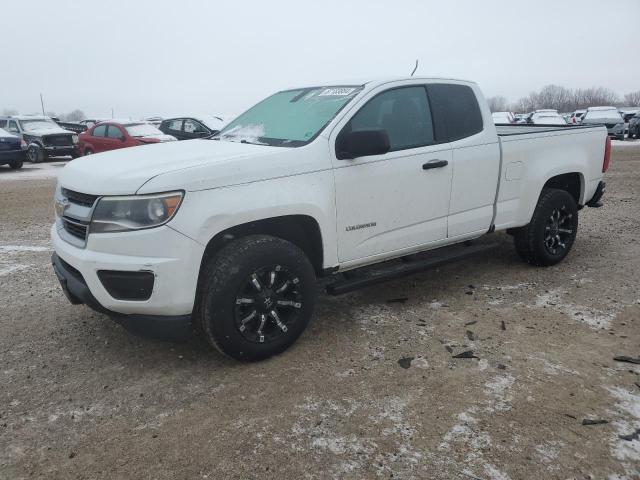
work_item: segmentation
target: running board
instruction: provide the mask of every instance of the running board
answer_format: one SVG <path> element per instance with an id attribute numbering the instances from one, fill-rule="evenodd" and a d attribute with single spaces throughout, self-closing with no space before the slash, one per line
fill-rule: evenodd
<path id="1" fill-rule="evenodd" d="M 423 271 L 432 268 L 440 266 L 467 258 L 482 252 L 494 249 L 499 244 L 495 243 L 481 245 L 461 246 L 425 259 L 406 260 L 407 257 L 403 257 L 404 263 L 394 263 L 385 267 L 363 267 L 361 275 L 334 282 L 326 286 L 327 294 L 334 295 L 341 295 L 362 288 Z M 352 273 L 360 273 L 357 270 Z"/>

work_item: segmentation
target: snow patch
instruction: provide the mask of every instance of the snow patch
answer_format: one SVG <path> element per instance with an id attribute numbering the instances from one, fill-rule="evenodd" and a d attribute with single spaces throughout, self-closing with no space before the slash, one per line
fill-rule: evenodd
<path id="1" fill-rule="evenodd" d="M 565 314 L 571 318 L 582 322 L 595 329 L 608 329 L 615 318 L 617 314 L 605 312 L 589 307 L 563 302 L 562 298 L 567 292 L 561 288 L 557 288 L 542 294 L 537 295 L 534 307 L 539 308 L 551 307 Z"/>

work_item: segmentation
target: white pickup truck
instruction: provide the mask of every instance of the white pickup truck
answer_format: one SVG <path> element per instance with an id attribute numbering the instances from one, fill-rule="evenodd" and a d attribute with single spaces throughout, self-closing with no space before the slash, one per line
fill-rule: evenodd
<path id="1" fill-rule="evenodd" d="M 318 276 L 336 276 L 329 293 L 340 293 L 385 278 L 383 267 L 420 252 L 471 240 L 500 229 L 513 234 L 518 254 L 531 265 L 553 266 L 567 255 L 576 237 L 579 210 L 584 206 L 599 206 L 610 156 L 610 145 L 605 127 L 504 126 L 497 129 L 477 84 L 465 81 L 427 78 L 408 78 L 384 81 L 299 88 L 278 92 L 249 109 L 211 138 L 125 149 L 74 160 L 61 172 L 55 194 L 56 221 L 52 228 L 54 269 L 69 300 L 102 311 L 135 333 L 177 338 L 195 330 L 226 355 L 243 360 L 261 359 L 282 352 L 300 336 L 313 314 Z M 374 278 L 340 273 L 386 261 Z M 409 260 L 406 271 L 416 271 Z M 389 277 L 399 273 L 395 265 Z"/>

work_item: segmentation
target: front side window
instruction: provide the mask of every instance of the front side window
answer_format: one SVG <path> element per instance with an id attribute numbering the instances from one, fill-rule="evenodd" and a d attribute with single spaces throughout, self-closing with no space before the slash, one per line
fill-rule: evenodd
<path id="1" fill-rule="evenodd" d="M 120 139 L 124 137 L 124 136 L 121 130 L 117 126 L 113 125 L 109 125 L 108 128 L 107 133 L 107 137 L 109 138 Z"/>
<path id="2" fill-rule="evenodd" d="M 19 133 L 19 128 L 18 130 L 17 122 L 13 121 L 9 121 L 8 124 L 7 131 L 14 133 Z"/>
<path id="3" fill-rule="evenodd" d="M 361 86 L 324 86 L 283 91 L 275 94 L 262 101 L 238 117 L 212 138 L 218 140 L 287 147 L 297 147 L 307 144 L 315 138 L 347 103 L 353 99 L 361 89 Z"/>
<path id="4" fill-rule="evenodd" d="M 194 120 L 190 119 L 186 119 L 184 122 L 184 131 L 187 133 L 199 134 L 202 133 L 207 133 L 207 130 L 198 122 Z"/>
<path id="5" fill-rule="evenodd" d="M 451 142 L 465 138 L 481 132 L 483 128 L 482 115 L 475 94 L 469 86 L 452 84 L 429 84 L 427 88 L 436 123 L 439 129 L 436 133 L 436 138 L 444 138 Z"/>
<path id="6" fill-rule="evenodd" d="M 0 120 L 0 128 L 5 128 L 7 124 L 7 120 Z"/>
<path id="7" fill-rule="evenodd" d="M 345 127 L 345 130 L 357 131 L 382 129 L 386 131 L 389 137 L 391 151 L 418 147 L 433 144 L 435 139 L 433 123 L 426 92 L 424 86 L 394 88 L 376 96 L 358 111 Z"/>
<path id="8" fill-rule="evenodd" d="M 95 137 L 105 137 L 106 135 L 107 125 L 98 125 L 100 126 L 95 127 L 92 134 Z"/>

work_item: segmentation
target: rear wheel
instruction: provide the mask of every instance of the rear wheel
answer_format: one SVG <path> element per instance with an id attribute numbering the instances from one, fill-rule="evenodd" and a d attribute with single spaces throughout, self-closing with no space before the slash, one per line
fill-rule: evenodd
<path id="1" fill-rule="evenodd" d="M 37 145 L 32 145 L 28 147 L 27 155 L 27 159 L 33 163 L 40 163 L 46 159 L 46 155 L 42 148 Z"/>
<path id="2" fill-rule="evenodd" d="M 21 169 L 23 166 L 23 160 L 15 160 L 9 164 L 11 169 Z"/>
<path id="3" fill-rule="evenodd" d="M 557 264 L 565 258 L 574 243 L 577 234 L 578 220 L 578 212 L 576 203 L 573 197 L 566 191 L 557 189 L 544 189 L 536 207 L 531 222 L 526 226 L 515 230 L 514 235 L 515 246 L 519 255 L 525 262 L 538 266 L 548 266 Z"/>
<path id="4" fill-rule="evenodd" d="M 282 352 L 295 342 L 309 323 L 314 308 L 316 286 L 314 269 L 303 251 L 294 244 L 279 238 L 263 235 L 252 235 L 233 241 L 219 251 L 204 267 L 198 307 L 194 320 L 210 344 L 225 354 L 239 360 L 257 360 L 266 358 Z"/>

